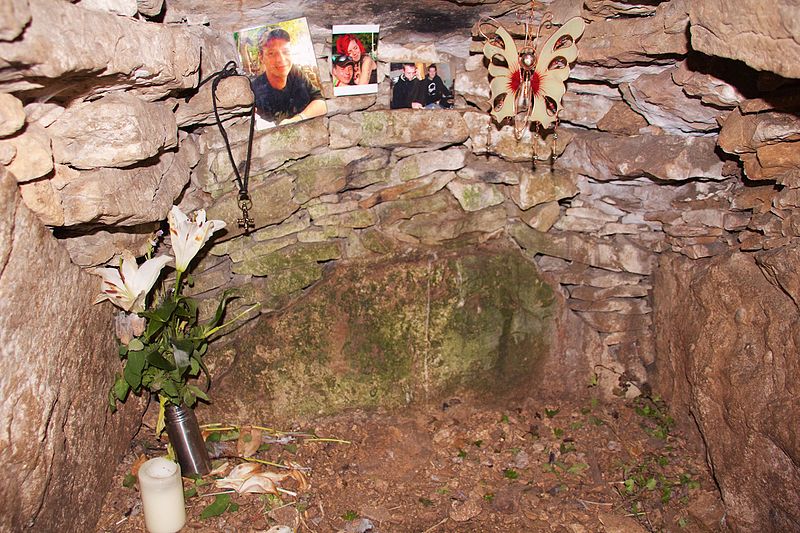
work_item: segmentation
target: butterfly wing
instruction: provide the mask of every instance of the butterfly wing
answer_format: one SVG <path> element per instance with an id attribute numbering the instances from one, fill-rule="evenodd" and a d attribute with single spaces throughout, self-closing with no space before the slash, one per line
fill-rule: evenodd
<path id="1" fill-rule="evenodd" d="M 484 47 L 484 55 L 489 61 L 489 73 L 493 78 L 490 84 L 492 107 L 491 114 L 498 123 L 506 118 L 515 116 L 514 95 L 518 87 L 519 81 L 519 53 L 512 37 L 504 28 L 498 26 L 494 38 L 487 41 Z M 506 65 L 500 65 L 493 61 L 498 55 Z"/>
<path id="2" fill-rule="evenodd" d="M 558 113 L 561 109 L 561 99 L 566 90 L 564 82 L 568 78 L 570 71 L 570 63 L 574 62 L 577 57 L 577 47 L 575 43 L 582 34 L 585 28 L 585 21 L 580 17 L 575 17 L 569 20 L 550 36 L 538 52 L 535 69 L 531 79 L 533 99 L 533 108 L 530 120 L 539 122 L 545 128 L 550 128 L 557 118 Z"/>

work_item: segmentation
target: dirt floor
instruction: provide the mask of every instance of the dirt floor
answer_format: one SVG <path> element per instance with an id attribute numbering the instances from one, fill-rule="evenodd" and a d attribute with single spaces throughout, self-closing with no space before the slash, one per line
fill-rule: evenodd
<path id="1" fill-rule="evenodd" d="M 505 402 L 503 409 L 472 398 L 454 398 L 434 406 L 409 408 L 400 412 L 368 412 L 357 410 L 319 420 L 308 426 L 258 432 L 247 429 L 213 431 L 209 446 L 228 464 L 219 477 L 244 460 L 234 457 L 260 449 L 252 458 L 294 467 L 294 476 L 278 483 L 278 494 L 220 494 L 211 475 L 200 481 L 185 479 L 187 523 L 183 531 L 214 532 L 424 532 L 537 532 L 570 533 L 607 532 L 718 532 L 723 515 L 719 495 L 707 469 L 701 448 L 677 432 L 662 403 L 649 399 L 544 403 L 531 399 Z M 119 468 L 105 503 L 97 532 L 144 532 L 140 497 L 130 473 L 137 459 L 165 454 L 165 445 L 153 438 L 154 430 L 146 422 Z M 266 465 L 267 471 L 285 475 L 293 471 Z"/>

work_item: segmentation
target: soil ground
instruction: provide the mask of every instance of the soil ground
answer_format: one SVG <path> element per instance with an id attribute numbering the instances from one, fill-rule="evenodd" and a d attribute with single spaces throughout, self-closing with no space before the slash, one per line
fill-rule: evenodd
<path id="1" fill-rule="evenodd" d="M 547 403 L 528 398 L 504 403 L 502 408 L 474 398 L 453 398 L 440 404 L 408 408 L 399 412 L 355 410 L 315 421 L 311 424 L 263 433 L 261 450 L 253 457 L 270 462 L 300 467 L 310 485 L 304 489 L 297 480 L 283 481 L 281 494 L 232 494 L 226 510 L 221 515 L 202 518 L 202 513 L 221 493 L 210 476 L 200 482 L 184 479 L 185 490 L 198 493 L 187 499 L 187 523 L 182 531 L 211 532 L 290 532 L 533 532 L 574 533 L 605 532 L 718 532 L 723 515 L 718 493 L 705 463 L 701 447 L 677 432 L 662 403 L 643 398 L 602 403 L 594 400 Z M 119 467 L 98 524 L 97 532 L 144 532 L 141 503 L 136 486 L 122 486 L 137 459 L 165 454 L 165 446 L 146 422 Z M 210 445 L 231 466 L 238 464 L 236 440 L 224 441 Z M 274 472 L 287 471 L 267 466 Z"/>

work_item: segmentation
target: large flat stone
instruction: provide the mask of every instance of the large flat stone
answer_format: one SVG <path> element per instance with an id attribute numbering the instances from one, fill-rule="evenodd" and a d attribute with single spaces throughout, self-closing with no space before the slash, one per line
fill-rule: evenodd
<path id="1" fill-rule="evenodd" d="M 352 146 L 356 144 L 374 147 L 428 147 L 431 143 L 446 144 L 463 143 L 468 138 L 469 133 L 460 112 L 455 110 L 404 110 L 353 112 L 347 116 L 331 116 L 331 145 L 337 147 Z"/>
<path id="2" fill-rule="evenodd" d="M 112 307 L 107 304 L 91 305 L 99 290 L 99 281 L 71 263 L 66 251 L 19 199 L 16 181 L 0 169 L 0 359 L 0 396 L 4 400 L 0 404 L 0 459 L 5 466 L 0 487 L 3 511 L 0 515 L 0 531 L 91 531 L 95 527 L 104 496 L 108 492 L 118 462 L 129 447 L 131 438 L 140 426 L 143 403 L 133 396 L 115 415 L 108 412 L 107 397 L 116 372 L 121 372 L 114 332 Z M 87 440 L 102 435 L 102 446 L 86 446 Z"/>

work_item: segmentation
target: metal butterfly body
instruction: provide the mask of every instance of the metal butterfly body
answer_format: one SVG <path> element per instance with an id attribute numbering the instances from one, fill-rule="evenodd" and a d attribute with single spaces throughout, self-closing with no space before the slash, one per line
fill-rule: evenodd
<path id="1" fill-rule="evenodd" d="M 569 64 L 577 59 L 577 47 L 575 42 L 583 33 L 586 24 L 581 17 L 574 17 L 559 27 L 537 51 L 530 36 L 526 35 L 525 45 L 519 51 L 512 36 L 499 24 L 492 39 L 488 39 L 484 47 L 484 55 L 489 61 L 489 74 L 493 77 L 490 86 L 493 107 L 491 114 L 498 123 L 510 117 L 523 120 L 525 125 L 536 121 L 547 130 L 558 120 L 558 114 L 561 109 L 561 99 L 565 91 L 565 82 L 570 72 Z M 499 56 L 503 64 L 494 61 Z"/>

